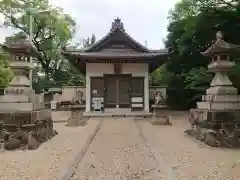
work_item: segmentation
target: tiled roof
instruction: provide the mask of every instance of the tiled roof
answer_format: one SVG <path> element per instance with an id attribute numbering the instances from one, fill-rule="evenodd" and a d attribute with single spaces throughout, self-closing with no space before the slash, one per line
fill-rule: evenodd
<path id="1" fill-rule="evenodd" d="M 143 51 L 145 52 L 149 52 L 150 50 L 144 46 L 142 45 L 131 37 L 125 30 L 123 27 L 123 24 L 119 18 L 118 18 L 112 23 L 112 27 L 108 34 L 106 35 L 101 39 L 95 43 L 91 46 L 83 50 L 86 52 L 89 52 L 90 51 L 96 47 L 100 45 L 112 35 L 118 31 L 120 31 L 126 38 L 137 46 Z"/>
<path id="2" fill-rule="evenodd" d="M 168 53 L 168 51 L 156 52 L 116 52 L 112 51 L 104 52 L 103 51 L 97 52 L 87 52 L 71 51 L 70 54 L 79 56 L 84 57 L 91 57 L 106 58 L 111 57 L 120 58 L 129 57 L 133 58 L 144 57 L 152 57 L 156 56 L 167 55 Z"/>

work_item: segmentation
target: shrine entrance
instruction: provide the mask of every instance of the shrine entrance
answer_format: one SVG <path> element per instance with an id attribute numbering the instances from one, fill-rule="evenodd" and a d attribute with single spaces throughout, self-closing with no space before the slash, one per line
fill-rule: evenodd
<path id="1" fill-rule="evenodd" d="M 112 74 L 110 75 L 104 75 L 105 83 L 105 96 L 104 107 L 107 108 L 130 108 L 131 106 L 131 75 L 125 74 L 118 75 Z"/>
<path id="2" fill-rule="evenodd" d="M 168 49 L 158 50 L 151 50 L 142 45 L 132 38 L 125 30 L 124 26 L 120 19 L 118 18 L 113 21 L 110 31 L 101 39 L 91 46 L 87 48 L 79 50 L 70 48 L 65 50 L 63 53 L 71 62 L 74 65 L 84 74 L 86 75 L 86 113 L 98 111 L 105 112 L 110 115 L 117 113 L 125 114 L 132 113 L 140 113 L 138 112 L 149 113 L 149 74 L 156 70 L 161 65 L 165 63 L 168 59 L 170 54 Z"/>

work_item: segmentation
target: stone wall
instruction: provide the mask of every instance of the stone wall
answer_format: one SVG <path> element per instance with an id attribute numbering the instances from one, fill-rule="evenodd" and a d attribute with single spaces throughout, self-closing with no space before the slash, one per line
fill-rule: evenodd
<path id="1" fill-rule="evenodd" d="M 85 87 L 81 86 L 65 86 L 61 88 L 61 94 L 59 93 L 55 93 L 53 97 L 53 99 L 51 103 L 51 108 L 52 110 L 65 111 L 69 110 L 69 105 L 72 105 L 72 103 L 80 100 L 80 92 L 82 92 L 82 98 L 81 98 L 83 102 L 81 103 L 85 103 L 86 99 L 86 92 Z"/>
<path id="2" fill-rule="evenodd" d="M 55 93 L 53 97 L 53 100 L 56 101 L 71 101 L 76 97 L 78 92 L 83 92 L 83 100 L 86 100 L 86 91 L 84 86 L 65 86 L 61 88 L 58 88 L 58 90 L 61 90 L 61 94 L 59 93 Z"/>

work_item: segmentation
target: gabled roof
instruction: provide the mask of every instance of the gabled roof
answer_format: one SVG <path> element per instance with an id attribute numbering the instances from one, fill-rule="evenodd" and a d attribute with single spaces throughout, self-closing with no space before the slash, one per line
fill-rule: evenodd
<path id="1" fill-rule="evenodd" d="M 81 72 L 85 73 L 86 67 L 86 62 L 92 62 L 90 63 L 98 62 L 105 63 L 109 60 L 113 63 L 119 63 L 119 61 L 129 61 L 132 63 L 149 63 L 149 72 L 153 72 L 157 68 L 168 60 L 170 55 L 169 49 L 155 50 L 150 50 L 146 47 L 142 45 L 131 37 L 124 29 L 123 24 L 119 18 L 116 18 L 113 23 L 109 33 L 101 39 L 91 46 L 85 49 L 66 48 L 63 52 L 63 55 L 69 59 Z"/>
<path id="2" fill-rule="evenodd" d="M 146 47 L 142 45 L 131 37 L 125 30 L 123 26 L 123 24 L 119 18 L 116 18 L 112 24 L 112 27 L 109 33 L 106 35 L 101 39 L 95 43 L 91 46 L 83 50 L 85 52 L 92 52 L 97 51 L 103 47 L 106 43 L 111 41 L 114 40 L 121 38 L 122 41 L 131 45 L 134 50 L 141 52 L 151 52 Z"/>

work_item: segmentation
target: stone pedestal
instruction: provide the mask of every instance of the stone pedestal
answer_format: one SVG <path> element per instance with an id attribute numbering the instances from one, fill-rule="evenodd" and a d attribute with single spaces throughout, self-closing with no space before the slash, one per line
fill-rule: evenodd
<path id="1" fill-rule="evenodd" d="M 70 116 L 66 125 L 67 126 L 83 126 L 87 124 L 86 120 L 83 116 L 83 112 L 85 111 L 85 105 L 71 105 L 70 108 L 71 112 L 71 116 Z"/>
<path id="2" fill-rule="evenodd" d="M 162 105 L 158 104 L 160 105 L 152 105 L 153 111 L 153 116 L 151 122 L 152 125 L 171 125 L 170 118 L 169 119 L 169 114 L 168 110 L 169 111 L 166 105 Z"/>

